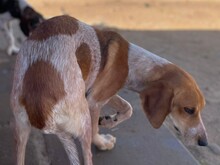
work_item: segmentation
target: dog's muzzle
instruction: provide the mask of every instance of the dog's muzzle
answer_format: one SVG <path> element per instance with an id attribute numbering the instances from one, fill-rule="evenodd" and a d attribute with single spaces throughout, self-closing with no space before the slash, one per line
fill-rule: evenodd
<path id="1" fill-rule="evenodd" d="M 206 137 L 207 136 L 201 138 L 200 136 L 198 140 L 198 145 L 201 146 L 207 146 L 208 145 L 208 141 Z"/>

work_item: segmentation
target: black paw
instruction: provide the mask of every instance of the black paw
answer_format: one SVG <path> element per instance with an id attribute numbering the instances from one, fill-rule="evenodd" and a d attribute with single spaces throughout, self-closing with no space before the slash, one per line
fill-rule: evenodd
<path id="1" fill-rule="evenodd" d="M 99 117 L 99 123 L 97 124 L 102 125 L 101 123 L 104 119 L 107 120 L 112 120 L 112 117 L 108 115 L 106 116 Z M 117 120 L 116 116 L 113 120 L 113 121 L 117 121 Z"/>

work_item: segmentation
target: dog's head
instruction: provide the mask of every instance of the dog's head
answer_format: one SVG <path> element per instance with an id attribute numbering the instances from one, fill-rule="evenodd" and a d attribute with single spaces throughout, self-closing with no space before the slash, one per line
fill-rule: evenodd
<path id="1" fill-rule="evenodd" d="M 20 23 L 20 27 L 23 33 L 27 36 L 29 36 L 29 35 L 40 23 L 44 21 L 44 19 L 42 15 L 41 15 L 33 9 L 30 7 L 28 6 L 22 11 L 21 16 Z"/>
<path id="2" fill-rule="evenodd" d="M 150 82 L 147 86 L 140 94 L 144 111 L 146 114 L 150 122 L 154 128 L 159 128 L 162 124 L 168 114 L 170 115 L 175 127 L 181 134 L 184 137 L 187 144 L 192 144 L 196 143 L 201 146 L 207 146 L 207 137 L 205 129 L 201 117 L 201 111 L 205 105 L 205 100 L 201 92 L 193 78 L 189 74 L 185 72 L 181 69 L 176 66 L 169 71 L 160 79 L 156 81 Z"/>

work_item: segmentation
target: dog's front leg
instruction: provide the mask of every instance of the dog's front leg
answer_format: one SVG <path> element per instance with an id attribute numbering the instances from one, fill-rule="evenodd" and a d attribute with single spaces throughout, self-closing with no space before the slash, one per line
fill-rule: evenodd
<path id="1" fill-rule="evenodd" d="M 104 104 L 90 103 L 90 112 L 92 123 L 92 141 L 93 143 L 98 149 L 103 150 L 111 150 L 116 142 L 116 138 L 109 134 L 99 134 L 99 129 L 98 125 L 99 121 L 100 111 Z"/>
<path id="2" fill-rule="evenodd" d="M 125 120 L 129 119 L 131 117 L 133 110 L 132 111 L 132 106 L 125 100 L 118 95 L 114 95 L 109 101 L 107 104 L 108 105 L 115 109 L 117 111 L 116 114 L 105 116 L 99 118 L 99 125 L 106 128 L 110 128 L 114 127 L 119 124 Z"/>

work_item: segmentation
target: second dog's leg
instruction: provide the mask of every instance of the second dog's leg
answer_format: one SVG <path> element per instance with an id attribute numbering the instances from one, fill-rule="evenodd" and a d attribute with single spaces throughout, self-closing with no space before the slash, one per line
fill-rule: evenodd
<path id="1" fill-rule="evenodd" d="M 118 95 L 116 95 L 112 97 L 107 104 L 108 105 L 115 109 L 116 109 L 117 113 L 116 114 L 102 117 L 100 117 L 99 121 L 99 125 L 104 127 L 106 128 L 110 128 L 114 127 L 125 120 L 129 119 L 131 117 L 132 113 L 132 108 L 130 104 L 131 103 L 129 103 Z"/>
<path id="2" fill-rule="evenodd" d="M 62 143 L 65 149 L 70 161 L 71 165 L 80 165 L 79 159 L 78 156 L 77 148 L 73 140 L 72 135 L 62 132 L 64 133 L 58 133 L 57 135 L 60 140 Z"/>
<path id="3" fill-rule="evenodd" d="M 12 21 L 10 21 L 6 23 L 4 27 L 6 32 L 9 39 L 9 45 L 7 51 L 8 55 L 12 55 L 16 53 L 18 53 L 19 49 L 15 44 L 15 39 L 13 33 L 12 25 Z"/>

